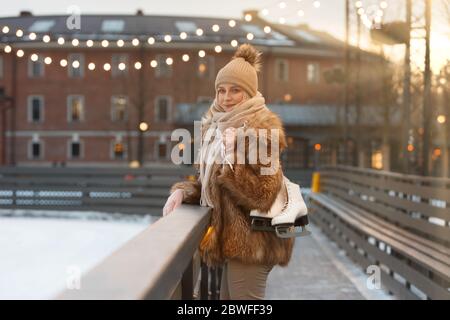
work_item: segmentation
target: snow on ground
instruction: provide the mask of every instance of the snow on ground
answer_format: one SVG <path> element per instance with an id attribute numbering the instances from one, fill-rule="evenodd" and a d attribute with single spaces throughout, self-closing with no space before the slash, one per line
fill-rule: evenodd
<path id="1" fill-rule="evenodd" d="M 64 212 L 29 210 L 0 210 L 0 299 L 50 299 L 66 288 L 72 276 L 79 271 L 84 274 L 125 243 L 142 231 L 151 223 L 156 221 L 157 217 L 132 215 L 112 214 L 96 212 Z"/>

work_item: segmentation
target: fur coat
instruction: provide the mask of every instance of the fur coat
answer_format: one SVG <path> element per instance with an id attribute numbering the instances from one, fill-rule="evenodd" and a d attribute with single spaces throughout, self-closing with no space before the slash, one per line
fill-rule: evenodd
<path id="1" fill-rule="evenodd" d="M 219 266 L 228 258 L 239 259 L 242 263 L 253 264 L 279 265 L 286 266 L 290 260 L 295 238 L 282 239 L 276 236 L 275 232 L 259 231 L 251 231 L 251 224 L 250 211 L 254 209 L 264 212 L 270 209 L 275 200 L 283 182 L 283 174 L 280 162 L 277 173 L 270 175 L 261 175 L 260 168 L 264 164 L 234 164 L 234 171 L 228 165 L 214 164 L 209 186 L 214 206 L 212 210 L 211 221 L 212 231 L 203 240 L 200 246 L 200 253 L 206 264 L 210 266 Z M 280 117 L 271 111 L 265 114 L 263 119 L 255 114 L 249 120 L 247 124 L 249 128 L 260 129 L 267 129 L 269 133 L 267 137 L 268 150 L 270 151 L 270 129 L 279 129 L 279 154 L 287 147 L 285 134 Z M 194 181 L 176 182 L 171 188 L 170 193 L 182 188 L 184 196 L 183 202 L 189 204 L 200 204 L 201 186 L 198 179 Z M 248 148 L 248 141 L 245 142 Z"/>

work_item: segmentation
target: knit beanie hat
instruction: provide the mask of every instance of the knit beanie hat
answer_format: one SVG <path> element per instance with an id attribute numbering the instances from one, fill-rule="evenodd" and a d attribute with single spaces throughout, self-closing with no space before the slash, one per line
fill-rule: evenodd
<path id="1" fill-rule="evenodd" d="M 258 90 L 258 80 L 257 73 L 260 69 L 261 64 L 260 60 L 261 52 L 257 51 L 251 44 L 242 44 L 237 50 L 230 62 L 221 69 L 219 71 L 216 77 L 215 84 L 216 91 L 220 84 L 230 83 L 241 86 L 252 98 L 256 95 Z"/>

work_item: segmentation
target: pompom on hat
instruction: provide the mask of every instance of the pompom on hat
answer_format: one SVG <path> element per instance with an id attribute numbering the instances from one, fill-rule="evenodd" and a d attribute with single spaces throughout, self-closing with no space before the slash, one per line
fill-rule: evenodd
<path id="1" fill-rule="evenodd" d="M 256 96 L 258 89 L 258 80 L 257 73 L 261 67 L 261 53 L 249 44 L 242 44 L 237 50 L 230 62 L 221 69 L 219 71 L 216 77 L 215 84 L 215 89 L 217 90 L 219 85 L 226 83 L 232 83 L 241 87 L 252 97 Z"/>

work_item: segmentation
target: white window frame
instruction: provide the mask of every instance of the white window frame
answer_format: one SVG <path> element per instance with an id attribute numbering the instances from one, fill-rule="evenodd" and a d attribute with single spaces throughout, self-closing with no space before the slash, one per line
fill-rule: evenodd
<path id="1" fill-rule="evenodd" d="M 43 160 L 44 158 L 44 141 L 40 139 L 36 140 L 32 139 L 28 141 L 28 150 L 27 155 L 29 160 Z M 40 145 L 40 154 L 38 158 L 33 157 L 32 148 L 32 147 L 34 143 L 39 143 Z"/>
<path id="2" fill-rule="evenodd" d="M 173 64 L 169 66 L 168 66 L 170 70 L 169 74 L 161 74 L 161 66 L 163 63 L 166 64 L 166 60 L 169 56 L 170 55 L 158 54 L 160 55 L 156 55 L 155 60 L 157 61 L 157 65 L 155 69 L 155 77 L 160 78 L 171 78 L 173 73 Z"/>
<path id="3" fill-rule="evenodd" d="M 27 98 L 27 111 L 28 115 L 27 119 L 29 123 L 43 123 L 44 121 L 45 100 L 43 95 L 29 95 Z M 33 106 L 32 101 L 37 98 L 40 102 L 40 117 L 39 121 L 34 121 L 32 116 L 33 114 Z"/>
<path id="4" fill-rule="evenodd" d="M 306 74 L 307 80 L 306 78 L 307 83 L 312 84 L 316 84 L 320 83 L 321 79 L 320 72 L 320 63 L 318 62 L 308 62 L 307 65 Z M 314 73 L 313 78 L 310 78 L 309 66 L 311 65 L 313 66 L 317 66 L 317 68 Z"/>
<path id="5" fill-rule="evenodd" d="M 205 57 L 198 57 L 197 64 L 197 75 L 199 78 L 206 79 L 213 79 L 214 75 L 215 67 L 215 60 L 214 56 L 207 56 Z M 208 71 L 204 74 L 199 71 L 199 67 L 202 62 L 206 64 L 207 70 Z"/>
<path id="6" fill-rule="evenodd" d="M 45 76 L 45 64 L 42 56 L 39 56 L 37 61 L 33 61 L 30 59 L 28 59 L 28 78 L 34 79 L 37 78 L 41 78 Z M 33 65 L 37 63 L 39 63 L 41 66 L 41 73 L 37 75 L 34 75 L 33 72 Z"/>
<path id="7" fill-rule="evenodd" d="M 169 159 L 169 153 L 170 155 L 169 149 L 170 151 L 170 147 L 168 144 L 167 138 L 166 141 L 162 141 L 159 139 L 158 138 L 155 142 L 154 153 L 156 160 L 165 160 Z M 159 145 L 162 145 L 160 144 L 165 144 L 166 146 L 166 154 L 164 157 L 160 157 L 159 154 Z"/>
<path id="8" fill-rule="evenodd" d="M 75 94 L 71 95 L 68 95 L 67 98 L 67 103 L 66 101 L 67 107 L 66 109 L 67 113 L 67 121 L 68 123 L 72 123 L 81 122 L 85 120 L 85 99 L 83 95 L 80 95 Z M 81 98 L 82 102 L 82 108 L 81 113 L 80 120 L 76 121 L 71 118 L 72 112 L 71 111 L 72 106 L 71 99 L 74 98 L 78 98 L 76 97 Z"/>
<path id="9" fill-rule="evenodd" d="M 68 72 L 68 76 L 71 78 L 81 79 L 84 78 L 84 69 L 85 63 L 84 54 L 80 53 L 74 53 L 68 55 L 68 60 L 67 58 L 68 64 L 67 68 Z M 74 76 L 72 71 L 76 69 L 72 67 L 72 63 L 74 60 L 78 60 L 80 64 L 79 68 L 78 68 L 80 71 L 80 76 Z"/>
<path id="10" fill-rule="evenodd" d="M 84 159 L 84 144 L 82 140 L 76 140 L 70 139 L 68 140 L 67 141 L 67 158 L 71 160 L 77 160 Z M 80 144 L 80 156 L 78 157 L 73 157 L 72 155 L 72 151 L 71 144 L 75 142 Z"/>
<path id="11" fill-rule="evenodd" d="M 288 82 L 289 80 L 289 63 L 287 59 L 279 58 L 275 60 L 275 76 L 277 81 Z M 280 65 L 281 63 L 284 64 L 285 68 L 285 72 L 283 80 L 280 76 Z"/>
<path id="12" fill-rule="evenodd" d="M 114 95 L 112 96 L 111 97 L 111 101 L 110 105 L 111 105 L 110 111 L 111 121 L 114 122 L 124 122 L 128 120 L 129 102 L 128 96 L 124 95 Z M 116 111 L 114 107 L 115 106 L 114 101 L 115 98 L 120 98 L 120 97 L 124 98 L 126 100 L 125 111 L 125 116 L 123 120 L 117 119 L 116 116 Z"/>
<path id="13" fill-rule="evenodd" d="M 117 77 L 128 74 L 129 64 L 129 56 L 128 54 L 124 54 L 120 53 L 122 54 L 113 54 L 111 58 L 111 73 L 112 77 Z M 124 70 L 120 70 L 119 71 L 118 66 L 121 62 L 125 63 L 126 67 Z M 116 65 L 115 61 L 114 61 L 117 56 L 118 60 Z"/>
<path id="14" fill-rule="evenodd" d="M 157 122 L 166 123 L 171 123 L 172 121 L 172 104 L 173 100 L 171 96 L 167 95 L 160 95 L 155 97 L 154 103 L 155 109 L 154 107 L 155 113 L 155 119 Z M 167 120 L 161 120 L 159 116 L 159 112 L 158 101 L 162 99 L 165 98 L 168 100 L 167 109 Z"/>
<path id="15" fill-rule="evenodd" d="M 128 150 L 127 145 L 124 141 L 112 140 L 110 144 L 110 159 L 118 161 L 124 161 L 127 159 L 128 155 Z M 119 142 L 123 144 L 124 148 L 123 157 L 122 159 L 115 158 L 115 154 L 114 149 L 115 144 Z"/>

